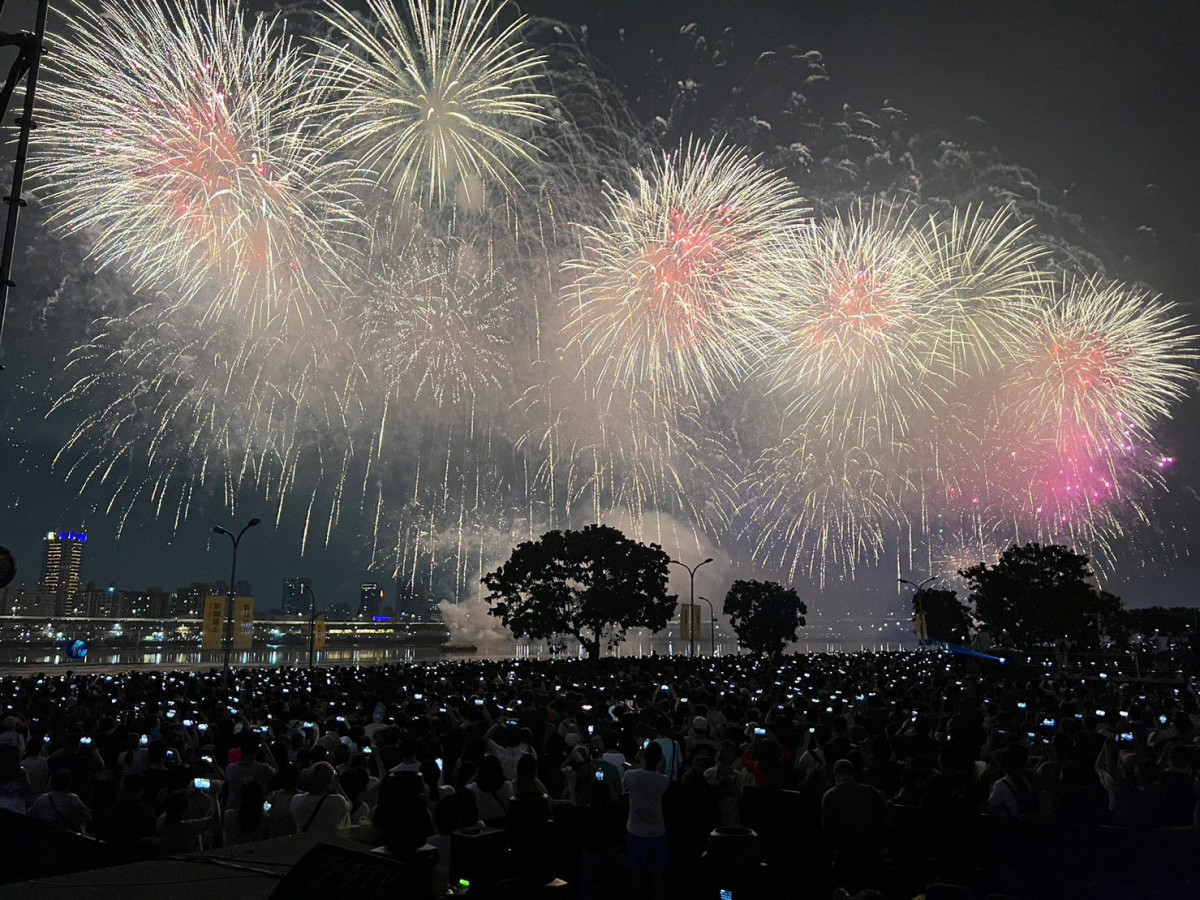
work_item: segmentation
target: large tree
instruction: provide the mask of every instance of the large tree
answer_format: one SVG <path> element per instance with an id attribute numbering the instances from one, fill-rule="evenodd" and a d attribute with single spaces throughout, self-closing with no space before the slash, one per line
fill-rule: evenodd
<path id="1" fill-rule="evenodd" d="M 959 572 L 971 586 L 975 614 L 992 637 L 1000 644 L 1026 645 L 1055 642 L 1062 638 L 1070 638 L 1085 648 L 1097 646 L 1100 636 L 1120 615 L 1121 599 L 1098 589 L 1087 556 L 1058 545 L 1031 544 L 1012 546 L 992 565 L 982 563 Z"/>
<path id="2" fill-rule="evenodd" d="M 739 644 L 752 652 L 760 654 L 779 654 L 798 637 L 797 630 L 805 624 L 806 607 L 793 589 L 788 589 L 777 583 L 752 580 L 737 580 L 731 585 L 724 599 L 723 611 L 730 619 L 731 625 L 738 636 Z"/>
<path id="3" fill-rule="evenodd" d="M 932 588 L 922 588 L 913 595 L 913 620 L 917 619 L 918 614 L 924 614 L 926 635 L 928 639 L 949 643 L 964 644 L 968 641 L 971 620 L 970 610 L 958 597 L 954 590 Z"/>
<path id="4" fill-rule="evenodd" d="M 669 557 L 657 544 L 646 545 L 630 539 L 617 529 L 602 525 L 592 525 L 578 531 L 552 531 L 516 547 L 507 562 L 481 580 L 490 593 L 485 598 L 494 614 L 517 636 L 544 639 L 565 633 L 576 637 L 592 659 L 598 658 L 607 633 L 608 646 L 617 646 L 630 628 L 642 627 L 657 631 L 665 627 L 677 603 L 677 597 L 668 593 Z"/>

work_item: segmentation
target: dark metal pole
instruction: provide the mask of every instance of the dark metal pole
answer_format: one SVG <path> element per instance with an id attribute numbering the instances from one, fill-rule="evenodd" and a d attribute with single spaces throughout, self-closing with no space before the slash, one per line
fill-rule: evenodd
<path id="1" fill-rule="evenodd" d="M 693 612 L 695 605 L 694 579 L 696 571 L 705 564 L 712 562 L 713 558 L 708 558 L 692 567 L 678 560 L 670 559 L 669 562 L 683 567 L 688 570 L 690 581 L 690 602 L 688 612 L 688 628 L 690 640 L 689 657 L 695 658 L 695 633 Z"/>
<path id="2" fill-rule="evenodd" d="M 710 656 L 715 657 L 715 609 L 712 601 L 702 595 L 699 599 L 707 603 L 710 608 Z"/>
<path id="3" fill-rule="evenodd" d="M 308 584 L 307 589 L 310 596 L 310 629 L 309 652 L 309 669 L 314 669 L 315 635 L 315 625 L 316 615 L 315 608 L 316 598 L 311 586 Z"/>
<path id="4" fill-rule="evenodd" d="M 237 557 L 240 540 L 247 530 L 259 524 L 261 520 L 253 517 L 241 530 L 236 537 L 230 532 L 221 526 L 214 526 L 212 532 L 219 534 L 224 534 L 230 538 L 233 546 L 228 605 L 224 633 L 224 648 L 223 677 L 224 683 L 227 687 L 230 679 L 230 660 L 232 647 L 233 629 L 234 604 L 236 593 L 236 573 Z"/>
<path id="5" fill-rule="evenodd" d="M 35 33 L 19 35 L 19 59 L 13 64 L 15 73 L 22 64 L 28 67 L 22 116 L 16 120 L 20 126 L 13 171 L 13 176 L 10 194 L 3 198 L 8 207 L 6 226 L 2 251 L 0 251 L 0 341 L 2 341 L 4 320 L 9 292 L 14 285 L 11 274 L 20 208 L 27 205 L 21 196 L 31 130 L 37 126 L 33 119 L 36 93 L 49 0 L 39 0 L 36 16 Z M 9 77 L 15 88 L 15 80 Z"/>

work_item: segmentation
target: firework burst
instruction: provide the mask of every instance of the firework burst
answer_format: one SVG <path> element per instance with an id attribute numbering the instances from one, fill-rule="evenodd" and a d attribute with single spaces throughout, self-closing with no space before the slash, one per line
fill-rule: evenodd
<path id="1" fill-rule="evenodd" d="M 1090 455 L 1127 444 L 1130 428 L 1145 432 L 1170 414 L 1171 409 L 1196 381 L 1193 366 L 1196 356 L 1194 340 L 1175 306 L 1148 293 L 1098 281 L 1066 279 L 1045 301 L 1038 317 L 1031 323 L 1021 355 L 1014 361 L 1008 396 L 1016 419 L 1038 434 L 1050 432 L 1064 450 L 1073 450 L 1090 444 Z"/>
<path id="2" fill-rule="evenodd" d="M 417 400 L 428 395 L 439 408 L 496 393 L 510 370 L 509 353 L 517 289 L 496 270 L 489 243 L 482 241 L 469 243 L 460 239 L 418 235 L 383 262 L 383 270 L 366 304 L 364 340 L 393 388 Z"/>
<path id="3" fill-rule="evenodd" d="M 677 152 L 664 154 L 645 172 L 637 172 L 633 192 L 606 186 L 607 208 L 601 225 L 579 227 L 584 253 L 565 267 L 574 278 L 574 313 L 566 328 L 569 339 L 599 384 L 646 391 L 660 403 L 674 403 L 681 397 L 716 394 L 721 385 L 742 377 L 759 358 L 773 298 L 767 275 L 776 263 L 775 236 L 803 228 L 805 211 L 791 184 L 733 146 L 690 144 Z"/>
<path id="4" fill-rule="evenodd" d="M 334 1 L 326 18 L 344 45 L 328 40 L 320 42 L 330 58 L 329 65 L 343 91 L 331 106 L 339 135 L 338 146 L 351 150 L 400 198 L 440 202 L 448 199 L 479 206 L 486 186 L 494 184 L 510 190 L 518 186 L 509 166 L 511 159 L 534 159 L 540 151 L 521 134 L 522 129 L 547 117 L 543 107 L 550 97 L 535 90 L 544 58 L 521 43 L 524 16 L 502 27 L 499 17 L 504 6 L 469 0 L 406 0 L 407 22 L 394 0 L 369 0 L 368 7 L 378 26 L 367 23 Z"/>
<path id="5" fill-rule="evenodd" d="M 107 1 L 94 10 L 79 2 L 64 18 L 63 44 L 70 51 L 51 56 L 50 137 L 43 145 L 40 175 L 54 212 L 50 221 L 66 232 L 81 233 L 102 265 L 114 265 L 130 276 L 133 287 L 179 294 L 185 301 L 202 298 L 205 316 L 258 332 L 303 320 L 322 308 L 324 287 L 335 282 L 359 223 L 346 187 L 354 180 L 348 166 L 325 155 L 317 126 L 329 86 L 274 21 L 256 16 L 248 28 L 238 0 L 208 0 L 199 4 L 164 5 L 153 0 Z"/>
<path id="6" fill-rule="evenodd" d="M 908 487 L 892 468 L 865 449 L 843 440 L 831 441 L 799 430 L 763 451 L 742 485 L 741 531 L 751 540 L 755 561 L 780 569 L 792 580 L 800 573 L 817 579 L 823 586 L 828 576 L 849 576 L 864 562 L 876 562 L 882 553 L 887 535 L 902 527 L 906 521 L 900 500 Z"/>
<path id="7" fill-rule="evenodd" d="M 948 383 L 938 362 L 939 309 L 935 297 L 922 282 L 909 211 L 893 212 L 878 206 L 830 218 L 782 240 L 774 275 L 781 300 L 774 313 L 778 338 L 763 366 L 767 384 L 787 405 L 787 410 L 809 429 L 829 436 L 846 433 L 863 445 L 889 445 L 909 431 L 909 416 L 928 415 L 942 406 Z"/>

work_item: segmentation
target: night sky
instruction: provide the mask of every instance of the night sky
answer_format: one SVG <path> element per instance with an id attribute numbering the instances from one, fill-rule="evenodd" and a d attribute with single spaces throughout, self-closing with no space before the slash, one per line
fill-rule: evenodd
<path id="1" fill-rule="evenodd" d="M 979 147 L 997 146 L 1007 162 L 1027 167 L 1100 241 L 1108 271 L 1127 280 L 1144 282 L 1195 312 L 1200 270 L 1200 57 L 1200 5 L 1179 3 L 777 2 L 642 0 L 545 0 L 521 5 L 525 12 L 589 26 L 590 49 L 636 94 L 643 87 L 634 80 L 654 51 L 675 41 L 681 26 L 694 21 L 707 36 L 732 26 L 735 64 L 784 43 L 824 53 L 833 90 L 858 107 L 899 106 L 919 128 L 943 129 Z M 57 307 L 61 259 L 78 256 L 78 249 L 47 238 L 33 213 L 23 219 L 12 302 L 7 314 L 0 391 L 0 543 L 15 553 L 21 581 L 37 581 L 41 537 L 47 530 L 86 528 L 89 534 L 84 580 L 133 588 L 157 585 L 170 590 L 190 582 L 228 577 L 228 540 L 208 533 L 214 523 L 235 528 L 253 515 L 271 516 L 245 497 L 235 519 L 214 501 L 199 504 L 177 533 L 139 509 L 116 541 L 116 517 L 105 514 L 102 495 L 78 496 L 49 465 L 70 423 L 43 419 L 50 395 L 49 382 L 88 316 L 82 310 Z M 1200 405 L 1193 396 L 1161 432 L 1164 445 L 1180 459 L 1170 478 L 1171 496 L 1156 508 L 1158 540 L 1151 549 L 1133 549 L 1111 585 L 1132 605 L 1193 603 L 1199 568 L 1194 524 L 1200 480 L 1194 448 L 1200 443 Z M 278 528 L 265 524 L 246 537 L 238 576 L 252 582 L 262 607 L 278 604 L 280 579 L 291 574 L 311 576 L 322 603 L 354 599 L 361 580 L 388 580 L 387 572 L 370 572 L 370 549 L 350 530 L 300 556 L 300 523 L 288 518 Z M 856 604 L 859 597 L 894 596 L 894 563 L 828 590 L 831 602 Z M 12 3 L 0 28 L 11 29 L 24 4 Z"/>

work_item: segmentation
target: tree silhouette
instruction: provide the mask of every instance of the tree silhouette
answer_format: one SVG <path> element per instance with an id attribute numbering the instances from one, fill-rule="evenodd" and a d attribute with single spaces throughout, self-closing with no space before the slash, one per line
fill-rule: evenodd
<path id="1" fill-rule="evenodd" d="M 796 641 L 798 628 L 805 624 L 806 607 L 793 589 L 788 589 L 777 583 L 752 580 L 738 580 L 731 585 L 724 599 L 723 612 L 730 618 L 731 624 L 738 636 L 739 644 L 752 652 L 760 654 L 779 654 L 790 643 Z"/>
<path id="2" fill-rule="evenodd" d="M 677 597 L 668 593 L 669 557 L 657 544 L 646 545 L 630 539 L 617 529 L 602 525 L 591 525 L 579 531 L 549 531 L 536 541 L 525 542 L 516 547 L 507 562 L 481 579 L 490 592 L 486 598 L 493 614 L 516 635 L 542 639 L 561 634 L 575 635 L 592 660 L 598 658 L 607 630 L 609 647 L 617 646 L 630 628 L 643 627 L 656 631 L 665 627 L 676 605 Z"/>
<path id="3" fill-rule="evenodd" d="M 926 635 L 929 639 L 948 643 L 965 644 L 968 638 L 971 621 L 970 609 L 958 597 L 957 593 L 951 590 L 927 588 L 916 591 L 913 597 L 913 619 L 916 620 L 918 613 L 923 613 L 925 619 Z"/>
<path id="4" fill-rule="evenodd" d="M 1082 648 L 1096 647 L 1102 631 L 1112 629 L 1120 620 L 1121 604 L 1120 598 L 1098 589 L 1087 557 L 1062 546 L 1032 543 L 1022 546 L 1011 546 L 993 566 L 982 563 L 959 572 L 969 583 L 976 616 L 998 644 L 1028 645 L 1055 642 L 1062 638 L 1072 639 Z"/>

